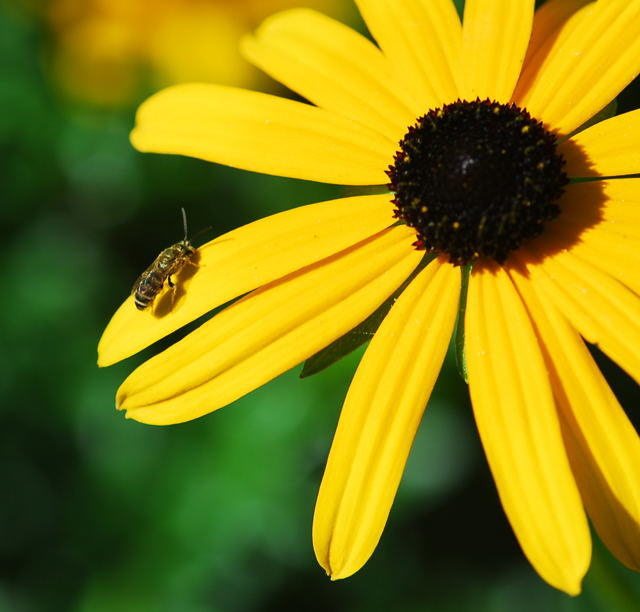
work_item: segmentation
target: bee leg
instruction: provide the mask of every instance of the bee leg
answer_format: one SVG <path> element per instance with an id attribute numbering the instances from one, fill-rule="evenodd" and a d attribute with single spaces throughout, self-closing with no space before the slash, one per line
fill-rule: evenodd
<path id="1" fill-rule="evenodd" d="M 171 289 L 171 307 L 173 308 L 175 300 L 176 291 L 177 291 L 176 285 L 177 284 L 172 281 L 170 275 L 167 279 L 168 285 Z"/>

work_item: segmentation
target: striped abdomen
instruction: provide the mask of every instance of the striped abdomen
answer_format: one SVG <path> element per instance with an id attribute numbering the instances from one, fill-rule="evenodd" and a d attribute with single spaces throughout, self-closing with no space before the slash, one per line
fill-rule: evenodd
<path id="1" fill-rule="evenodd" d="M 155 269 L 151 269 L 144 274 L 140 279 L 135 290 L 134 299 L 136 307 L 140 310 L 143 310 L 152 303 L 155 298 L 162 288 L 166 277 Z"/>

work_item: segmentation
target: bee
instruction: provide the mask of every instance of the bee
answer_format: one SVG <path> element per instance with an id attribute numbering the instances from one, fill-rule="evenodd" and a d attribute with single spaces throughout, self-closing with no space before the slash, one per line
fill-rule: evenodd
<path id="1" fill-rule="evenodd" d="M 138 310 L 144 310 L 151 305 L 164 286 L 165 281 L 175 290 L 175 285 L 171 277 L 179 272 L 186 264 L 195 265 L 192 260 L 197 250 L 188 239 L 186 214 L 184 208 L 181 208 L 184 228 L 184 239 L 165 249 L 159 254 L 153 262 L 140 276 L 136 281 L 132 289 L 135 305 Z"/>

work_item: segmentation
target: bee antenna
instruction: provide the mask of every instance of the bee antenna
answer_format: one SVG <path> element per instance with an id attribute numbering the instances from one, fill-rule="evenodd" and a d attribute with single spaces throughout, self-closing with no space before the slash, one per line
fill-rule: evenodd
<path id="1" fill-rule="evenodd" d="M 187 241 L 188 233 L 187 222 L 186 213 L 184 207 L 181 207 L 182 217 L 183 217 L 184 235 L 184 241 Z"/>

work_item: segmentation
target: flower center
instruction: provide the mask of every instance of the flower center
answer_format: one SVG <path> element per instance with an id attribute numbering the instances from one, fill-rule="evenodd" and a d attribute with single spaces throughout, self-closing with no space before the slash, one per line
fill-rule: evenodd
<path id="1" fill-rule="evenodd" d="M 447 254 L 450 262 L 456 265 L 464 265 L 484 256 L 492 258 L 501 264 L 526 240 L 541 234 L 545 224 L 560 214 L 558 201 L 569 179 L 563 171 L 564 159 L 558 152 L 556 137 L 526 111 L 513 104 L 505 104 L 479 99 L 475 101 L 458 101 L 430 111 L 411 126 L 401 142 L 393 164 L 387 173 L 390 178 L 389 188 L 394 192 L 395 217 L 415 230 L 418 238 L 414 244 L 418 248 Z"/>

